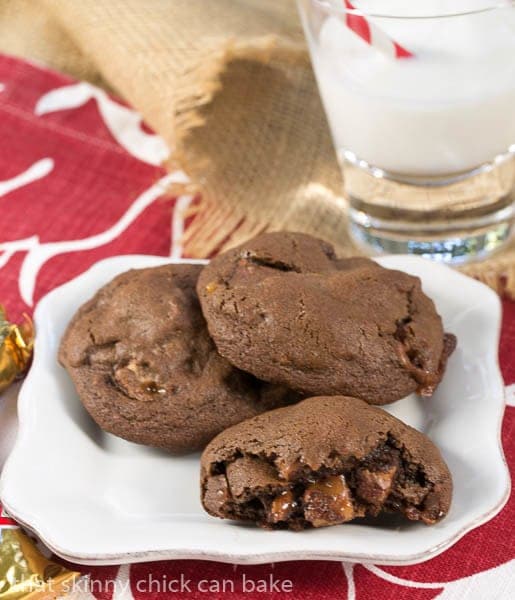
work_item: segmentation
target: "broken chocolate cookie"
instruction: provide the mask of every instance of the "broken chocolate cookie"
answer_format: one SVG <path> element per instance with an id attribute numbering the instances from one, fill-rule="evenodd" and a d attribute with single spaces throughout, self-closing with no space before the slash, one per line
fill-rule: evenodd
<path id="1" fill-rule="evenodd" d="M 220 353 L 237 367 L 261 379 L 290 387 L 306 395 L 327 394 L 343 394 L 361 398 L 372 404 L 386 404 L 416 391 L 425 396 L 431 395 L 443 376 L 447 360 L 455 345 L 455 337 L 444 333 L 442 322 L 431 299 L 423 293 L 419 279 L 403 272 L 383 268 L 367 258 L 338 259 L 329 243 L 303 234 L 282 232 L 261 235 L 213 259 L 200 274 L 197 289 L 208 327 Z"/>
<path id="2" fill-rule="evenodd" d="M 408 519 L 431 525 L 442 519 L 449 511 L 452 493 L 452 477 L 439 451 L 429 438 L 380 409 L 354 398 L 335 396 L 310 398 L 294 406 L 274 410 L 241 423 L 221 433 L 206 447 L 201 460 L 201 500 L 206 511 L 214 516 L 233 520 L 252 521 L 266 528 L 297 530 L 345 523 L 359 517 L 376 516 L 382 513 L 400 513 Z"/>
<path id="3" fill-rule="evenodd" d="M 280 387 L 261 382 L 234 367 L 219 355 L 208 333 L 195 291 L 195 286 L 201 267 L 196 265 L 166 265 L 160 267 L 129 271 L 118 276 L 105 286 L 77 312 L 69 325 L 61 343 L 59 359 L 69 372 L 84 406 L 102 429 L 128 440 L 177 452 L 198 450 L 223 429 L 266 410 L 287 404 L 299 397 Z"/>

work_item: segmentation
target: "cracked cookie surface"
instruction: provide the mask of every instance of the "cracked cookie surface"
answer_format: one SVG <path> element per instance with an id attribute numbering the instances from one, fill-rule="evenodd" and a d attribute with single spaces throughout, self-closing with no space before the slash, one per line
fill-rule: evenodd
<path id="1" fill-rule="evenodd" d="M 442 519 L 449 511 L 452 494 L 452 480 L 450 472 L 439 451 L 429 438 L 389 414 L 358 399 L 340 396 L 310 398 L 292 406 L 271 411 L 241 423 L 219 434 L 205 449 L 201 461 L 201 499 L 205 510 L 213 516 L 235 520 L 252 521 L 266 528 L 296 530 L 340 524 L 361 517 L 374 517 L 383 513 L 397 513 L 409 519 L 431 525 Z"/>
<path id="2" fill-rule="evenodd" d="M 201 265 L 167 265 L 159 267 L 129 271 L 118 276 L 100 290 L 93 298 L 80 308 L 70 323 L 61 342 L 59 360 L 69 373 L 85 407 L 102 429 L 131 441 L 161 448 L 174 452 L 185 452 L 203 448 L 207 442 L 223 429 L 266 410 L 280 406 L 299 398 L 283 388 L 258 381 L 254 377 L 235 368 L 218 353 L 210 337 L 196 295 L 195 288 Z"/>
<path id="3" fill-rule="evenodd" d="M 343 394 L 361 398 L 372 404 L 389 403 L 416 391 L 422 395 L 431 395 L 443 376 L 447 359 L 455 346 L 455 337 L 444 333 L 442 322 L 431 299 L 423 293 L 420 280 L 403 272 L 383 268 L 367 258 L 338 259 L 329 243 L 303 234 L 282 232 L 261 235 L 213 259 L 200 274 L 197 289 L 208 327 L 220 353 L 237 367 L 262 379 L 287 386 L 304 394 Z"/>

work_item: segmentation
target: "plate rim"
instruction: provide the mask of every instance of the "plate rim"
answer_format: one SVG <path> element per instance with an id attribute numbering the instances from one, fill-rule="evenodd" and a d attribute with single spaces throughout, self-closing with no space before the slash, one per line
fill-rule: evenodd
<path id="1" fill-rule="evenodd" d="M 31 420 L 20 417 L 15 443 L 0 475 L 0 497 L 7 512 L 21 525 L 34 533 L 55 554 L 68 561 L 84 565 L 114 565 L 161 560 L 195 559 L 247 565 L 289 561 L 314 560 L 345 561 L 397 566 L 417 564 L 433 558 L 452 546 L 472 530 L 484 524 L 496 516 L 507 503 L 511 492 L 511 479 L 502 443 L 502 426 L 506 403 L 506 394 L 497 351 L 493 363 L 496 379 L 502 390 L 501 398 L 497 399 L 497 447 L 504 471 L 505 486 L 502 494 L 496 504 L 438 544 L 424 551 L 400 555 L 396 558 L 387 555 L 328 551 L 285 550 L 274 552 L 250 552 L 242 554 L 227 551 L 205 550 L 200 547 L 190 548 L 180 548 L 180 543 L 171 549 L 107 553 L 83 553 L 67 549 L 53 539 L 40 522 L 40 517 L 25 514 L 3 497 L 5 485 L 5 473 L 11 470 L 6 468 L 20 450 Z M 209 260 L 177 258 L 142 254 L 115 255 L 99 260 L 83 272 L 47 293 L 38 303 L 34 312 L 34 320 L 36 324 L 45 307 L 62 288 L 72 285 L 80 278 L 85 278 L 107 263 L 125 260 L 148 260 L 163 264 L 206 264 Z M 380 263 L 400 260 L 420 264 L 421 261 L 439 270 L 444 270 L 475 284 L 494 298 L 498 306 L 496 317 L 495 340 L 498 349 L 502 320 L 501 301 L 496 293 L 484 284 L 445 265 L 411 255 L 387 255 L 372 258 Z M 28 402 L 27 385 L 31 380 L 30 371 L 20 390 L 18 398 L 19 406 Z M 19 408 L 19 415 L 24 411 Z"/>

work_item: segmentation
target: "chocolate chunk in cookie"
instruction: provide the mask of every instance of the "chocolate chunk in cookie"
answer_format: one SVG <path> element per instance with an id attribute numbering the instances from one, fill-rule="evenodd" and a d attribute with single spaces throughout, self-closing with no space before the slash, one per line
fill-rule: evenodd
<path id="1" fill-rule="evenodd" d="M 274 407 L 282 406 L 298 397 L 278 386 L 263 383 L 237 369 L 219 355 L 210 337 L 196 296 L 195 287 L 201 267 L 196 265 L 168 265 L 160 267 L 129 271 L 118 276 L 105 286 L 79 310 L 70 323 L 61 343 L 59 358 L 71 376 L 82 402 L 93 418 L 103 429 L 128 440 L 177 452 L 183 452 L 203 448 L 208 441 L 225 428 Z"/>
<path id="2" fill-rule="evenodd" d="M 215 517 L 254 522 L 266 528 L 297 530 L 345 523 L 359 517 L 376 516 L 382 513 L 400 513 L 408 519 L 431 525 L 442 519 L 449 511 L 452 493 L 451 475 L 439 451 L 429 438 L 380 409 L 354 398 L 336 396 L 310 398 L 296 405 L 271 411 L 241 423 L 221 433 L 206 447 L 201 460 L 201 500 L 206 511 Z"/>
<path id="3" fill-rule="evenodd" d="M 389 403 L 416 391 L 422 395 L 431 395 L 443 376 L 447 359 L 455 344 L 454 336 L 444 334 L 442 322 L 432 301 L 423 293 L 419 279 L 403 272 L 383 268 L 367 258 L 337 259 L 330 244 L 306 235 L 293 233 L 273 233 L 260 236 L 215 258 L 200 274 L 197 289 L 210 332 L 220 353 L 237 367 L 261 379 L 290 387 L 306 394 L 343 394 L 361 398 L 372 404 Z"/>

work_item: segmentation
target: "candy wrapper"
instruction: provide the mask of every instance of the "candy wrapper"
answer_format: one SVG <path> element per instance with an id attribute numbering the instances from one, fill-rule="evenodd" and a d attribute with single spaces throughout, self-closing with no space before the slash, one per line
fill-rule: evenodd
<path id="1" fill-rule="evenodd" d="M 35 544 L 3 511 L 0 504 L 0 600 L 51 600 L 55 598 L 64 597 L 72 590 L 73 584 L 80 576 L 78 572 L 73 572 L 45 557 Z"/>
<path id="2" fill-rule="evenodd" d="M 34 337 L 34 332 L 32 322 L 28 317 L 25 317 L 25 322 L 19 326 L 11 323 L 7 320 L 7 316 L 2 306 L 0 304 L 0 393 L 25 372 L 30 362 L 32 354 Z"/>
<path id="3" fill-rule="evenodd" d="M 46 557 L 33 541 L 21 530 L 19 526 L 6 515 L 0 503 L 0 600 L 50 600 L 67 595 L 73 588 L 73 582 L 81 575 L 67 569 Z M 16 325 L 9 322 L 4 309 L 0 305 L 0 392 L 7 388 L 11 383 L 24 374 L 31 360 L 33 347 L 34 333 L 31 320 L 27 317 L 22 325 Z"/>

